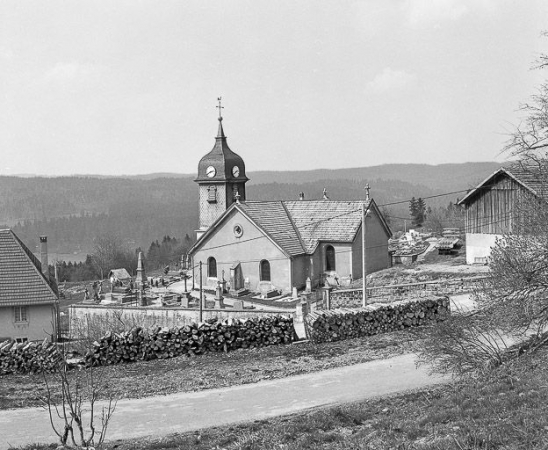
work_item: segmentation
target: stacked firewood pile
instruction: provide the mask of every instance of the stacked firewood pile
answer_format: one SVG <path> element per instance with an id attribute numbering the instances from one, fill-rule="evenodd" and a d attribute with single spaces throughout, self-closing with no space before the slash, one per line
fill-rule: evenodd
<path id="1" fill-rule="evenodd" d="M 213 320 L 202 323 L 170 328 L 164 327 L 156 327 L 149 329 L 135 327 L 128 331 L 117 333 L 108 333 L 98 341 L 94 342 L 92 348 L 86 355 L 86 365 L 108 365 L 139 360 L 163 359 L 183 355 L 193 356 L 209 352 L 226 352 L 240 348 L 252 348 L 291 343 L 294 338 L 293 318 L 280 316 L 247 319 L 228 319 L 221 321 Z"/>
<path id="2" fill-rule="evenodd" d="M 388 304 L 372 304 L 363 308 L 351 309 L 338 309 L 327 311 L 317 311 L 306 316 L 305 322 L 310 339 L 316 342 L 329 342 L 399 330 L 408 327 L 424 325 L 445 319 L 450 311 L 449 299 L 444 297 L 412 301 L 401 301 Z"/>
<path id="3" fill-rule="evenodd" d="M 14 341 L 5 341 L 0 344 L 0 375 L 16 373 L 22 374 L 46 372 L 53 372 L 61 357 L 56 345 L 46 340 L 42 342 L 17 343 Z"/>

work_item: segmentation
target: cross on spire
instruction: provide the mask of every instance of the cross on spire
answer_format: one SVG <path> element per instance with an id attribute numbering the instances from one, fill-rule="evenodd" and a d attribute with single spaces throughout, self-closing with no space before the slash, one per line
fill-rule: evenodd
<path id="1" fill-rule="evenodd" d="M 370 186 L 368 182 L 365 187 L 366 195 L 366 201 L 369 201 L 370 199 Z"/>
<path id="2" fill-rule="evenodd" d="M 217 98 L 218 102 L 218 106 L 215 107 L 219 109 L 219 120 L 222 120 L 222 109 L 224 109 L 224 108 L 221 104 L 222 97 L 219 97 Z"/>

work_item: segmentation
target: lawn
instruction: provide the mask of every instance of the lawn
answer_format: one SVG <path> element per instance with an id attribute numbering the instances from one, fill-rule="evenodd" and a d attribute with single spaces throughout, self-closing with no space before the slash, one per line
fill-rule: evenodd
<path id="1" fill-rule="evenodd" d="M 330 343 L 316 344 L 308 342 L 266 347 L 258 349 L 242 349 L 225 354 L 217 353 L 194 357 L 181 357 L 116 365 L 97 369 L 100 373 L 97 378 L 117 380 L 103 391 L 104 397 L 112 394 L 119 398 L 138 398 L 155 395 L 165 395 L 176 392 L 185 392 L 253 383 L 263 380 L 279 378 L 343 366 L 351 365 L 396 355 L 412 351 L 416 344 L 415 337 L 405 331 Z M 0 409 L 17 408 L 39 405 L 39 397 L 45 393 L 42 375 L 11 375 L 0 377 Z"/>
<path id="2" fill-rule="evenodd" d="M 242 450 L 277 449 L 281 450 L 332 449 L 466 450 L 539 450 L 548 448 L 548 375 L 545 369 L 548 364 L 548 349 L 544 348 L 534 355 L 527 355 L 485 377 L 379 399 L 321 408 L 297 414 L 232 426 L 204 429 L 196 432 L 144 439 L 109 442 L 106 448 L 119 450 L 142 449 L 187 449 L 200 450 L 211 449 Z M 27 449 L 43 449 L 56 447 L 31 445 Z"/>

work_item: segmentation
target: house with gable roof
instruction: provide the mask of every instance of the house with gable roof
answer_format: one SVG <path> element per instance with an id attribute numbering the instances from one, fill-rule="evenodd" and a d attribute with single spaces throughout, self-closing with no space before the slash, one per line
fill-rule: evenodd
<path id="1" fill-rule="evenodd" d="M 11 229 L 1 229 L 0 234 L 0 341 L 6 339 L 14 339 L 20 342 L 48 339 L 56 339 L 58 322 L 58 293 L 56 283 L 42 272 L 42 264 L 17 236 Z M 40 237 L 41 242 L 44 247 L 47 241 L 45 237 Z"/>
<path id="2" fill-rule="evenodd" d="M 289 292 L 295 287 L 303 287 L 309 277 L 313 287 L 321 284 L 326 280 L 336 283 L 339 278 L 362 278 L 362 206 L 367 211 L 365 232 L 367 273 L 389 267 L 388 240 L 392 233 L 373 199 L 340 202 L 329 200 L 325 194 L 322 200 L 305 200 L 285 201 L 247 201 L 245 184 L 248 180 L 243 159 L 228 147 L 222 124 L 223 119 L 219 116 L 219 128 L 214 148 L 200 160 L 198 167 L 199 203 L 200 228 L 197 232 L 198 240 L 190 251 L 194 269 L 194 284 L 199 286 L 200 276 L 197 267 L 202 263 L 202 282 L 204 286 L 215 287 L 220 280 L 228 282 L 232 291 L 248 288 L 253 291 L 265 291 L 273 289 Z"/>
<path id="3" fill-rule="evenodd" d="M 496 240 L 506 234 L 515 232 L 519 219 L 517 208 L 518 202 L 528 199 L 548 200 L 548 186 L 539 175 L 539 168 L 534 168 L 521 164 L 515 164 L 510 167 L 504 167 L 500 168 L 471 190 L 457 204 L 465 207 L 466 257 L 467 264 L 486 264 Z"/>

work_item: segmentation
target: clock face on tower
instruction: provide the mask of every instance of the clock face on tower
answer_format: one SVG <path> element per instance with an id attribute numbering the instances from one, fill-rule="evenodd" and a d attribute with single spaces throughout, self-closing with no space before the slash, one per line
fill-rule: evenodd
<path id="1" fill-rule="evenodd" d="M 208 168 L 207 166 L 206 173 L 207 177 L 211 178 L 215 176 L 216 172 L 216 170 L 213 166 L 209 166 Z"/>
<path id="2" fill-rule="evenodd" d="M 240 170 L 238 166 L 234 166 L 232 169 L 232 173 L 234 177 L 238 177 L 240 173 Z"/>

